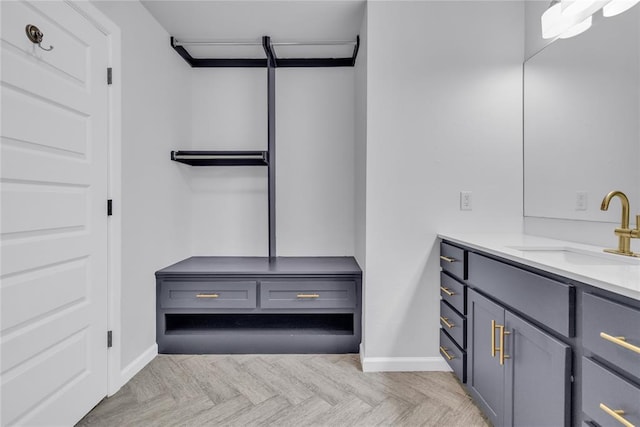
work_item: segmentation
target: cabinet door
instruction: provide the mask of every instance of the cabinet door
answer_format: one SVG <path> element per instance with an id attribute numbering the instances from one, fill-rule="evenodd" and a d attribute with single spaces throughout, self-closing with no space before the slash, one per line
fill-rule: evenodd
<path id="1" fill-rule="evenodd" d="M 468 317 L 467 342 L 468 348 L 467 353 L 468 367 L 467 382 L 470 392 L 485 414 L 490 420 L 494 426 L 500 426 L 504 424 L 503 410 L 504 406 L 504 369 L 499 363 L 497 352 L 492 356 L 492 342 L 498 345 L 496 332 L 493 327 L 493 322 L 500 325 L 504 325 L 504 309 L 472 290 L 468 290 Z"/>
<path id="2" fill-rule="evenodd" d="M 516 426 L 542 426 L 557 427 L 570 425 L 571 401 L 570 394 L 571 352 L 570 347 L 511 313 L 507 311 L 505 315 L 506 336 L 504 352 L 508 357 L 505 361 L 505 425 Z"/>

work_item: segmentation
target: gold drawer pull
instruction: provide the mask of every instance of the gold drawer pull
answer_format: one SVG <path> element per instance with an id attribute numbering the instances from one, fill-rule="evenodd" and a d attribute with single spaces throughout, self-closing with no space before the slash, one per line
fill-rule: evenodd
<path id="1" fill-rule="evenodd" d="M 612 417 L 616 420 L 623 425 L 627 427 L 635 427 L 632 423 L 625 419 L 622 415 L 626 413 L 622 410 L 614 410 L 610 408 L 603 403 L 600 403 L 599 407 L 602 410 Z"/>
<path id="2" fill-rule="evenodd" d="M 604 332 L 600 332 L 600 337 L 604 339 L 620 346 L 627 349 L 640 354 L 640 347 L 631 344 L 627 342 L 625 337 L 620 336 L 618 337 L 612 336 Z"/>
<path id="3" fill-rule="evenodd" d="M 450 263 L 457 262 L 457 260 L 453 258 L 441 255 L 440 258 L 442 260 Z"/>
<path id="4" fill-rule="evenodd" d="M 491 356 L 495 358 L 497 348 L 496 347 L 495 343 L 495 339 L 496 321 L 495 320 L 491 320 Z"/>
<path id="5" fill-rule="evenodd" d="M 509 335 L 512 333 L 505 330 L 505 325 L 501 325 L 497 324 L 495 320 L 491 320 L 491 356 L 494 357 L 496 356 L 496 352 L 499 352 L 499 364 L 502 366 L 505 360 L 510 358 L 510 356 L 505 354 L 505 346 L 504 339 L 505 335 Z M 497 328 L 499 331 L 499 346 L 496 348 L 495 331 Z"/>
<path id="6" fill-rule="evenodd" d="M 441 286 L 440 288 L 442 292 L 449 296 L 453 296 L 457 294 L 456 293 L 452 291 L 448 288 Z"/>
<path id="7" fill-rule="evenodd" d="M 455 359 L 455 356 L 450 355 L 447 350 L 449 350 L 448 349 L 442 346 L 439 347 L 440 350 L 445 356 L 448 360 L 451 360 Z"/>
<path id="8" fill-rule="evenodd" d="M 210 294 L 205 294 L 201 293 L 196 295 L 197 298 L 219 298 L 219 294 L 214 294 L 216 293 Z"/>
<path id="9" fill-rule="evenodd" d="M 498 325 L 498 326 L 500 333 L 499 343 L 500 349 L 499 347 L 500 355 L 499 362 L 501 366 L 505 364 L 504 363 L 505 359 L 509 359 L 510 357 L 511 356 L 505 354 L 505 346 L 504 339 L 505 335 L 509 335 L 511 332 L 506 331 L 504 325 Z"/>
<path id="10" fill-rule="evenodd" d="M 318 294 L 297 294 L 297 298 L 302 298 L 313 299 L 318 298 L 321 296 Z"/>
<path id="11" fill-rule="evenodd" d="M 440 315 L 440 320 L 443 324 L 449 328 L 454 328 L 455 326 L 455 324 L 449 322 L 449 319 L 445 317 L 441 316 Z"/>

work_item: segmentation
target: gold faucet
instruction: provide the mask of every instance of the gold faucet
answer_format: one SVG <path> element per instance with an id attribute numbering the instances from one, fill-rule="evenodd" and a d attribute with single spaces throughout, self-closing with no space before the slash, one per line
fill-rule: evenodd
<path id="1" fill-rule="evenodd" d="M 640 257 L 640 254 L 637 254 L 631 251 L 630 244 L 631 238 L 640 238 L 640 215 L 636 216 L 636 229 L 630 229 L 629 222 L 629 213 L 630 209 L 628 197 L 621 191 L 615 190 L 608 193 L 604 198 L 601 204 L 601 210 L 606 211 L 612 198 L 617 196 L 621 200 L 622 206 L 622 210 L 621 227 L 614 230 L 615 235 L 619 237 L 618 249 L 604 249 L 605 252 L 629 256 Z"/>

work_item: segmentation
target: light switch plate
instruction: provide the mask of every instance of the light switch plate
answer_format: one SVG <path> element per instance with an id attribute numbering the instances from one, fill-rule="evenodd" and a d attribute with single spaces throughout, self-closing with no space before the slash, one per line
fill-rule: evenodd
<path id="1" fill-rule="evenodd" d="M 587 209 L 588 196 L 586 191 L 577 191 L 576 193 L 575 206 L 575 210 L 578 211 L 586 211 Z"/>
<path id="2" fill-rule="evenodd" d="M 472 192 L 470 191 L 461 191 L 460 194 L 460 210 L 467 211 L 473 210 L 472 209 Z"/>

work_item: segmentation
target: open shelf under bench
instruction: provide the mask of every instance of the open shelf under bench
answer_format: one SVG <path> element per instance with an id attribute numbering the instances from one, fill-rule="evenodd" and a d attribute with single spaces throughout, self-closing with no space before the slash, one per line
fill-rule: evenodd
<path id="1" fill-rule="evenodd" d="M 160 353 L 198 354 L 203 353 L 230 354 L 239 353 L 358 353 L 361 336 L 361 314 L 362 298 L 361 271 L 354 257 L 192 257 L 157 272 L 157 341 Z"/>

